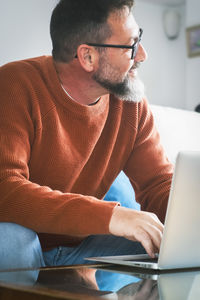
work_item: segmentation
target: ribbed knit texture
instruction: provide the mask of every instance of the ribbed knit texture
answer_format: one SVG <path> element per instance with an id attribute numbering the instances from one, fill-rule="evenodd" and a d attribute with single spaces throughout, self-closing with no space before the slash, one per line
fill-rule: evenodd
<path id="1" fill-rule="evenodd" d="M 74 245 L 78 243 L 86 236 L 92 234 L 108 234 L 109 224 L 113 209 L 118 204 L 113 202 L 106 202 L 102 200 L 117 174 L 123 169 L 129 177 L 135 190 L 137 200 L 141 205 L 142 209 L 155 212 L 163 222 L 164 220 L 172 173 L 172 166 L 168 161 L 159 142 L 159 137 L 154 125 L 152 114 L 145 99 L 138 104 L 121 101 L 112 96 L 104 96 L 93 106 L 81 105 L 68 98 L 61 86 L 51 57 L 44 56 L 32 59 L 10 63 L 0 68 L 0 101 L 1 105 L 0 114 L 0 221 L 17 223 L 32 229 L 38 233 L 40 238 L 43 249 L 60 245 Z"/>

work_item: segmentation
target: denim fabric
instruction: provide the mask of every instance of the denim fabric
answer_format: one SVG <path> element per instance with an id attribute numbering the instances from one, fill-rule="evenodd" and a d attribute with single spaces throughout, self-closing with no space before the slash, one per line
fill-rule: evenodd
<path id="1" fill-rule="evenodd" d="M 133 188 L 128 178 L 123 171 L 121 171 L 114 181 L 109 190 L 105 196 L 105 200 L 108 201 L 115 201 L 120 202 L 121 206 L 138 210 L 140 210 L 140 206 L 139 203 L 136 202 L 135 197 L 135 193 Z"/>
<path id="2" fill-rule="evenodd" d="M 86 257 L 95 256 L 111 255 L 132 254 L 144 253 L 145 251 L 143 247 L 139 243 L 130 241 L 124 238 L 107 235 L 102 235 L 90 236 L 83 241 L 78 247 L 58 247 L 42 253 L 41 248 L 37 234 L 31 230 L 14 223 L 0 223 L 0 271 L 7 269 L 28 268 L 37 268 L 43 266 L 50 266 L 69 265 L 87 263 L 91 263 L 85 260 Z M 0 272 L 0 280 L 6 282 L 19 283 L 25 285 L 34 284 L 37 280 L 39 272 L 38 270 L 31 270 L 33 271 Z M 100 290 L 104 290 L 108 289 L 108 283 L 111 278 L 115 281 L 115 290 L 119 285 L 116 286 L 117 281 L 115 280 L 116 275 L 111 273 L 105 274 L 105 272 L 98 270 L 96 273 L 96 280 Z M 124 282 L 130 283 L 136 281 L 131 279 L 120 275 L 124 278 Z M 120 280 L 122 284 L 122 278 Z"/>
<path id="3" fill-rule="evenodd" d="M 13 223 L 8 223 L 0 222 L 0 270 L 5 269 L 28 268 L 36 268 L 42 266 L 44 266 L 44 262 L 41 248 L 39 240 L 37 234 L 33 231 L 20 225 Z"/>
<path id="4" fill-rule="evenodd" d="M 0 276 L 0 280 L 6 282 L 19 283 L 24 285 L 29 284 L 33 284 L 36 282 L 39 272 L 38 270 L 27 271 L 9 272 L 1 272 L 1 271 L 6 270 L 24 268 L 37 268 L 45 265 L 40 244 L 38 237 L 36 233 L 29 229 L 14 223 L 8 223 L 0 222 Z"/>
<path id="5" fill-rule="evenodd" d="M 48 266 L 69 265 L 91 263 L 84 258 L 95 256 L 125 255 L 134 254 L 145 253 L 145 251 L 141 244 L 137 242 L 133 242 L 128 240 L 124 238 L 107 235 L 93 235 L 95 236 L 90 236 L 83 241 L 79 246 L 75 247 L 58 247 L 51 250 L 43 253 L 45 264 Z"/>
<path id="6" fill-rule="evenodd" d="M 144 249 L 140 243 L 130 241 L 124 238 L 107 235 L 98 235 L 96 236 L 90 236 L 83 241 L 78 247 L 61 247 L 55 248 L 47 252 L 44 252 L 44 260 L 47 266 L 71 265 L 78 264 L 88 264 L 92 262 L 85 260 L 85 258 L 93 256 L 103 256 L 132 254 L 136 254 L 145 253 Z M 110 272 L 106 272 L 101 270 L 97 270 L 95 274 L 96 279 L 96 283 L 100 291 L 110 291 L 115 292 L 124 286 L 132 283 L 136 283 L 139 279 L 133 276 L 129 276 L 124 274 L 118 274 Z"/>

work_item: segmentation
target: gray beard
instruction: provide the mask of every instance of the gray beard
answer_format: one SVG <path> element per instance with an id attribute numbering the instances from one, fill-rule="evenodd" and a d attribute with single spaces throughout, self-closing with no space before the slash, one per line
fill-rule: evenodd
<path id="1" fill-rule="evenodd" d="M 109 92 L 114 95 L 118 98 L 124 101 L 135 102 L 135 103 L 139 102 L 144 98 L 145 94 L 145 90 L 143 82 L 142 82 L 138 76 L 131 78 L 127 74 L 125 78 L 122 82 L 112 82 L 108 77 L 104 79 L 102 74 L 99 70 L 94 74 L 93 75 L 93 79 Z M 112 70 L 110 68 L 109 73 L 112 73 Z"/>
<path id="2" fill-rule="evenodd" d="M 141 101 L 144 98 L 145 94 L 145 90 L 143 82 L 141 81 L 139 77 L 135 77 L 135 78 L 131 80 L 132 79 L 127 78 L 126 83 L 126 91 L 125 89 L 124 93 L 115 93 L 115 96 L 119 98 L 124 101 L 134 102 L 137 103 Z"/>

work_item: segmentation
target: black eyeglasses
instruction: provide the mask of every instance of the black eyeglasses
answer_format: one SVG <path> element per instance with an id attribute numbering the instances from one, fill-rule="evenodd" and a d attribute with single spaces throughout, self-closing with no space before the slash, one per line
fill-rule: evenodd
<path id="1" fill-rule="evenodd" d="M 139 31 L 139 35 L 138 38 L 136 42 L 134 42 L 132 46 L 124 45 L 110 44 L 106 44 L 90 43 L 86 43 L 87 45 L 97 47 L 106 47 L 115 48 L 128 49 L 132 49 L 131 58 L 132 59 L 134 59 L 136 55 L 138 50 L 139 44 L 141 40 L 143 32 L 143 31 L 140 27 Z"/>

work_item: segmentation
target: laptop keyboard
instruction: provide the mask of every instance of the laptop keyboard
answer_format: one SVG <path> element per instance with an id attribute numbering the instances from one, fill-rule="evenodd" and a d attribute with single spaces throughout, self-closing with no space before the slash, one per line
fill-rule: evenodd
<path id="1" fill-rule="evenodd" d="M 142 262 L 157 263 L 158 262 L 158 258 L 147 258 L 145 259 L 137 259 L 139 260 L 135 259 L 131 260 L 132 259 L 126 259 L 129 261 L 138 262 Z"/>

